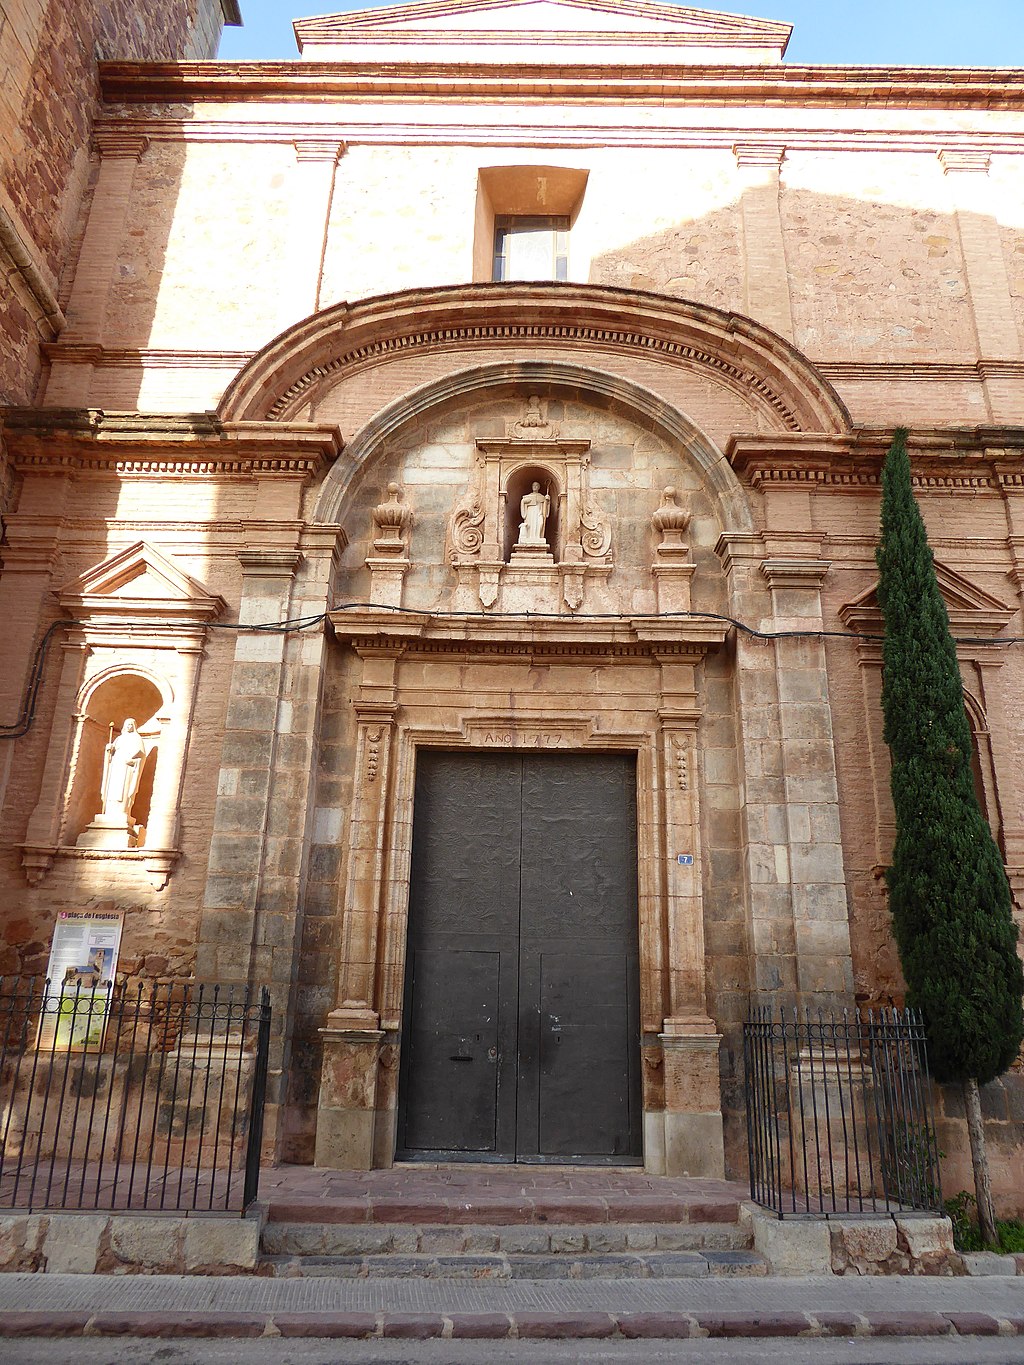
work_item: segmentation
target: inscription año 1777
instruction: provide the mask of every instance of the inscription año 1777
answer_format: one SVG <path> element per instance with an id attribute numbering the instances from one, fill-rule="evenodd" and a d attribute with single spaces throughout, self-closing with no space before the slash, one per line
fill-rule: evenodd
<path id="1" fill-rule="evenodd" d="M 557 731 L 540 731 L 523 734 L 507 730 L 487 731 L 483 738 L 484 744 L 509 747 L 558 747 L 562 741 L 562 733 Z"/>

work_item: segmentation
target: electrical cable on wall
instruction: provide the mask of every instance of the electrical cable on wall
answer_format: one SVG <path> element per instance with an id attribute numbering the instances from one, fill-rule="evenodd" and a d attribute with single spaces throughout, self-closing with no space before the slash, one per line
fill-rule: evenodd
<path id="1" fill-rule="evenodd" d="M 791 639 L 841 639 L 883 642 L 882 634 L 827 629 L 763 631 L 729 615 L 705 611 L 680 611 L 653 613 L 574 613 L 571 617 L 555 612 L 516 612 L 493 614 L 482 610 L 441 612 L 363 602 L 348 602 L 335 607 L 334 611 L 371 610 L 399 615 L 473 619 L 493 621 L 498 619 L 620 621 L 687 619 L 713 621 L 728 624 L 749 638 L 764 641 Z M 36 648 L 20 714 L 16 723 L 0 725 L 0 740 L 22 738 L 32 726 L 51 638 L 59 629 L 81 624 L 73 619 L 58 619 L 49 626 Z M 329 612 L 320 613 L 273 622 L 241 623 L 209 623 L 210 630 L 290 634 L 311 629 L 328 620 Z M 1024 644 L 1024 636 L 994 637 L 953 636 L 957 645 L 995 647 Z M 170 621 L 167 625 L 189 625 L 193 623 Z"/>

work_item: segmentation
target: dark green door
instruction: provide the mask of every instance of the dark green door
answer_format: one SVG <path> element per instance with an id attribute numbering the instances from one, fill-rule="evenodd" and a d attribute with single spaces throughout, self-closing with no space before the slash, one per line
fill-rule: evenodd
<path id="1" fill-rule="evenodd" d="M 416 787 L 398 1150 L 402 1158 L 635 1162 L 641 1155 L 639 1064 L 635 762 L 631 756 L 426 753 L 419 758 Z"/>

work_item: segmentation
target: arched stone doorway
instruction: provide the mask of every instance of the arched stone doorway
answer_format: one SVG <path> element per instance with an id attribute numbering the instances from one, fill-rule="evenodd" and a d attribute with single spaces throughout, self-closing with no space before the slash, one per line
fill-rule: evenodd
<path id="1" fill-rule="evenodd" d="M 842 430 L 843 407 L 802 357 L 756 324 L 668 300 L 619 297 L 616 291 L 518 286 L 400 296 L 309 321 L 256 358 L 225 401 L 233 416 L 340 423 L 355 434 L 323 484 L 311 519 L 318 528 L 340 523 L 347 538 L 332 585 L 332 645 L 326 656 L 314 821 L 338 833 L 333 871 L 306 889 L 332 923 L 318 937 L 321 976 L 299 989 L 338 1002 L 315 1026 L 324 1051 L 316 1120 L 316 1159 L 324 1165 L 387 1165 L 411 1144 L 398 1128 L 412 1096 L 410 914 L 416 926 L 417 769 L 498 754 L 521 768 L 538 752 L 562 762 L 617 758 L 635 774 L 637 1008 L 631 1022 L 642 1075 L 642 1157 L 649 1170 L 720 1175 L 740 1140 L 737 1035 L 750 999 L 839 1000 L 849 986 L 849 948 L 824 659 L 813 640 L 755 643 L 732 620 L 768 630 L 774 620 L 820 623 L 823 565 L 808 542 L 759 526 L 725 449 L 738 431 L 759 445 L 806 442 L 805 433 Z M 527 562 L 512 551 L 518 480 L 543 485 L 556 501 L 551 542 Z M 466 859 L 449 875 L 462 886 L 461 921 L 482 914 Z M 454 829 L 444 837 L 456 849 L 473 847 L 474 832 Z M 447 1060 L 462 1068 L 459 1025 Z M 449 1130 L 443 1151 L 472 1150 Z M 491 1155 L 520 1156 L 499 1143 Z"/>

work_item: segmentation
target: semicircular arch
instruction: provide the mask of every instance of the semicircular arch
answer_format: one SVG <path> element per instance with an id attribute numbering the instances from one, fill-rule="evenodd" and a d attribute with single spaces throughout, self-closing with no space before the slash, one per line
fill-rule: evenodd
<path id="1" fill-rule="evenodd" d="M 320 393 L 367 368 L 421 352 L 456 354 L 471 350 L 476 357 L 509 345 L 608 354 L 622 361 L 642 357 L 689 369 L 741 395 L 777 430 L 839 434 L 851 428 L 851 418 L 838 394 L 805 355 L 783 337 L 750 318 L 686 300 L 605 286 L 530 283 L 447 286 L 380 296 L 353 304 L 341 303 L 300 321 L 254 355 L 225 391 L 219 411 L 224 421 L 290 421 Z"/>
<path id="2" fill-rule="evenodd" d="M 346 459 L 336 462 L 327 475 L 314 511 L 314 520 L 325 525 L 341 520 L 349 488 L 377 459 L 404 428 L 421 420 L 425 414 L 458 400 L 481 393 L 537 392 L 550 397 L 568 393 L 619 410 L 686 453 L 700 470 L 705 485 L 720 507 L 723 526 L 740 531 L 754 531 L 754 522 L 747 495 L 726 457 L 711 439 L 681 412 L 666 405 L 657 395 L 620 376 L 565 362 L 523 361 L 479 365 L 456 371 L 426 384 L 388 405 L 373 417 L 346 448 Z"/>

